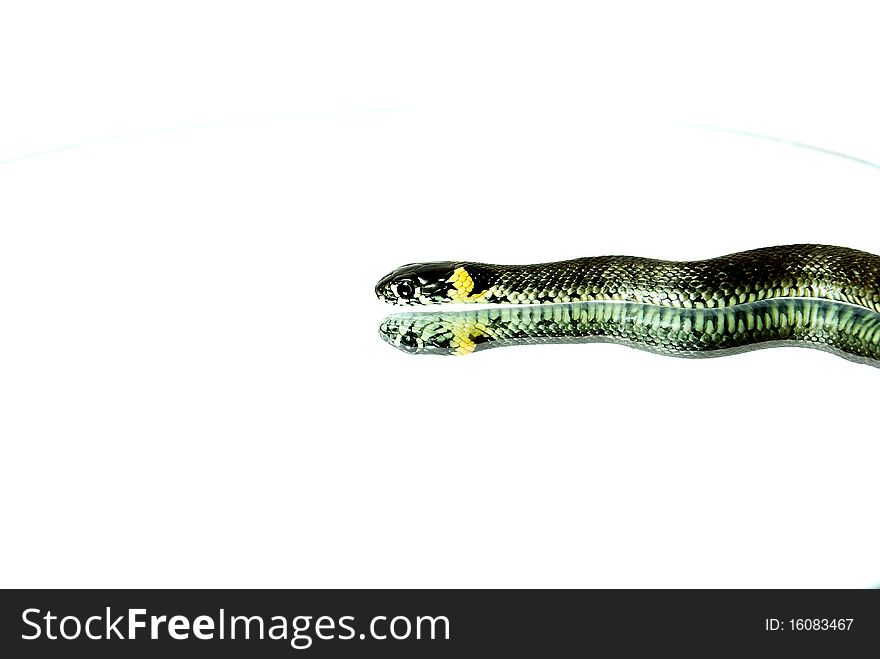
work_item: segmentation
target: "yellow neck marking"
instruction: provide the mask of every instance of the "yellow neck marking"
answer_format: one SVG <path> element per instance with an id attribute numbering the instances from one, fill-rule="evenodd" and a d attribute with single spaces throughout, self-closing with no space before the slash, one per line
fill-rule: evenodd
<path id="1" fill-rule="evenodd" d="M 450 341 L 450 346 L 453 347 L 456 355 L 466 355 L 472 353 L 476 348 L 476 344 L 472 337 L 480 333 L 472 321 L 462 320 L 453 323 L 451 327 L 453 337 Z"/>
<path id="2" fill-rule="evenodd" d="M 470 295 L 474 288 L 474 281 L 464 267 L 459 267 L 454 270 L 452 275 L 447 281 L 453 284 L 453 288 L 449 291 L 448 295 L 453 302 L 478 302 L 484 299 L 488 291 L 483 291 L 474 295 Z"/>

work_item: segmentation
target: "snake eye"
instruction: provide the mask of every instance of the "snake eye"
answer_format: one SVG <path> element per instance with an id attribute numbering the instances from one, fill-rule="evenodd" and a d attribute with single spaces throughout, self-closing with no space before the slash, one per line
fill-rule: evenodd
<path id="1" fill-rule="evenodd" d="M 413 351 L 417 348 L 418 344 L 417 337 L 411 332 L 402 335 L 400 339 L 400 346 L 404 349 L 408 351 Z"/>
<path id="2" fill-rule="evenodd" d="M 397 295 L 404 299 L 411 299 L 415 292 L 415 290 L 412 283 L 406 280 L 403 280 L 397 284 L 396 289 Z"/>

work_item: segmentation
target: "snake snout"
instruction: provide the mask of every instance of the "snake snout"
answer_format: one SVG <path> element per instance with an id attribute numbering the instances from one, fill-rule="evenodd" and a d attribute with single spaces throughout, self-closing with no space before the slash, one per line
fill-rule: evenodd
<path id="1" fill-rule="evenodd" d="M 445 262 L 413 263 L 402 266 L 382 277 L 375 287 L 376 296 L 388 303 L 402 305 L 433 304 L 450 301 L 450 292 L 455 290 L 454 279 L 457 263 Z"/>
<path id="2" fill-rule="evenodd" d="M 381 278 L 375 286 L 374 291 L 377 297 L 381 300 L 392 304 L 396 303 L 396 297 L 392 290 L 391 285 L 395 272 L 391 272 Z"/>
<path id="3" fill-rule="evenodd" d="M 382 277 L 374 288 L 376 294 L 379 299 L 390 304 L 405 305 L 419 304 L 419 286 L 413 268 L 416 264 L 399 267 Z"/>

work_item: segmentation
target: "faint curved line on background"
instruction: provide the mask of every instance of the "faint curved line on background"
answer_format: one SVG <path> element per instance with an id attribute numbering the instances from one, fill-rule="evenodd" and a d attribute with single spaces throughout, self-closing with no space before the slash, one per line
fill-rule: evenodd
<path id="1" fill-rule="evenodd" d="M 880 170 L 880 164 L 841 152 L 789 139 L 776 136 L 762 134 L 739 129 L 716 126 L 705 124 L 681 123 L 680 125 L 684 127 L 693 128 L 725 133 L 757 139 L 809 150 L 827 155 L 844 159 L 876 169 Z"/>
<path id="2" fill-rule="evenodd" d="M 224 126 L 266 122 L 292 118 L 303 118 L 345 115 L 398 113 L 412 111 L 404 108 L 379 108 L 375 109 L 355 110 L 306 111 L 256 117 L 220 120 L 209 122 L 167 127 L 90 140 L 43 149 L 14 156 L 0 160 L 1 165 L 44 155 L 50 155 L 80 148 L 181 131 L 220 127 Z M 810 144 L 777 136 L 767 135 L 739 129 L 695 123 L 678 123 L 677 125 L 688 128 L 694 128 L 752 138 L 808 150 L 857 163 L 880 171 L 880 164 L 841 152 Z"/>
<path id="3" fill-rule="evenodd" d="M 219 120 L 210 122 L 191 124 L 153 129 L 132 133 L 83 141 L 21 154 L 0 160 L 0 165 L 44 155 L 48 155 L 85 147 L 181 131 L 254 123 L 266 122 L 292 118 L 304 118 L 340 115 L 378 114 L 406 112 L 410 110 L 399 108 L 379 109 L 297 112 L 246 118 Z"/>

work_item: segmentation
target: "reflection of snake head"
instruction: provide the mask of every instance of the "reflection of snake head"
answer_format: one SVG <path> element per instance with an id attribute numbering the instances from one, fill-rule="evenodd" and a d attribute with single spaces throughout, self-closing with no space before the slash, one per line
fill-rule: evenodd
<path id="1" fill-rule="evenodd" d="M 422 354 L 453 354 L 455 349 L 450 346 L 450 337 L 446 331 L 442 322 L 437 322 L 433 315 L 399 314 L 386 318 L 381 324 L 379 330 L 380 335 L 385 341 L 404 352 Z"/>
<path id="2" fill-rule="evenodd" d="M 392 304 L 404 305 L 427 304 L 455 302 L 477 302 L 486 291 L 475 290 L 477 284 L 472 277 L 473 265 L 451 262 L 431 262 L 410 264 L 399 267 L 381 279 L 375 287 L 375 292 L 379 298 Z"/>
<path id="3" fill-rule="evenodd" d="M 379 332 L 383 340 L 405 352 L 419 354 L 462 355 L 472 353 L 478 344 L 488 340 L 478 324 L 458 317 L 454 314 L 403 313 L 390 316 L 381 323 Z"/>

